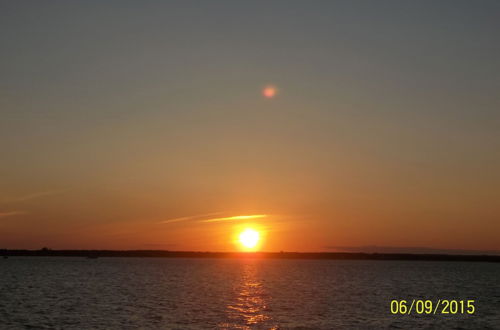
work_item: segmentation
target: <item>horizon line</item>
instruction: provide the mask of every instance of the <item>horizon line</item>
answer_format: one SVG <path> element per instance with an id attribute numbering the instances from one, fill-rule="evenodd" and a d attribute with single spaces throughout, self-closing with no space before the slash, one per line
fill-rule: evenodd
<path id="1" fill-rule="evenodd" d="M 426 256 L 430 255 L 441 256 L 500 256 L 500 250 L 452 250 L 445 250 L 441 252 L 429 252 L 425 253 L 419 252 L 413 252 L 397 251 L 393 252 L 367 251 L 288 251 L 284 250 L 276 251 L 239 251 L 235 250 L 231 251 L 185 250 L 151 249 L 55 249 L 43 247 L 39 249 L 16 249 L 0 248 L 0 254 L 11 251 L 14 252 L 45 252 L 49 253 L 66 252 L 109 252 L 113 253 L 134 252 L 140 253 L 141 252 L 178 253 L 220 254 L 246 254 L 250 255 L 263 254 L 324 254 L 361 255 L 403 255 Z M 455 251 L 458 253 L 451 253 Z"/>

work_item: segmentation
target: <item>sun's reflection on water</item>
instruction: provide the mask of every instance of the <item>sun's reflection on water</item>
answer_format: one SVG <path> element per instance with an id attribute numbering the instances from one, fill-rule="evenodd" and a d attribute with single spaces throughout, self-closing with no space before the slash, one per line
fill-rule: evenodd
<path id="1" fill-rule="evenodd" d="M 242 266 L 242 276 L 240 284 L 235 289 L 235 296 L 233 301 L 227 305 L 226 310 L 227 315 L 230 322 L 223 324 L 221 328 L 234 329 L 250 329 L 256 327 L 270 329 L 278 329 L 271 324 L 272 319 L 269 313 L 269 308 L 268 304 L 270 298 L 265 289 L 262 282 L 258 277 L 257 261 L 248 260 Z"/>

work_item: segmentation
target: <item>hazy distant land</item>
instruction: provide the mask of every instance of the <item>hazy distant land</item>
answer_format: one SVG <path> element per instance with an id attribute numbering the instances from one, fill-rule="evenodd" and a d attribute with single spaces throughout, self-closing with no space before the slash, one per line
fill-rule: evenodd
<path id="1" fill-rule="evenodd" d="M 341 260 L 398 260 L 421 261 L 457 261 L 480 262 L 500 262 L 500 255 L 464 255 L 442 254 L 419 254 L 397 253 L 356 253 L 334 252 L 206 252 L 184 251 L 150 250 L 53 250 L 44 248 L 39 250 L 16 250 L 0 249 L 0 256 L 7 257 L 13 256 L 68 257 L 85 257 L 89 258 L 108 257 L 149 257 L 172 258 L 252 258 L 275 259 L 318 259 Z"/>

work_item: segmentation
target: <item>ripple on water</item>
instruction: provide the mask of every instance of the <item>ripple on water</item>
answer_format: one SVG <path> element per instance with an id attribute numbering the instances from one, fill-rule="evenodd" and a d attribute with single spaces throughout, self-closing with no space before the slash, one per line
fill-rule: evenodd
<path id="1" fill-rule="evenodd" d="M 367 261 L 299 260 L 169 259 L 103 258 L 96 260 L 73 258 L 38 258 L 21 257 L 0 260 L 0 323 L 2 329 L 32 328 L 63 329 L 131 329 L 136 328 L 159 329 L 213 328 L 230 329 L 254 329 L 409 328 L 459 328 L 470 329 L 499 327 L 499 265 L 491 263 Z M 390 315 L 389 306 L 391 300 L 418 297 L 437 299 L 445 297 L 477 300 L 477 316 L 401 317 Z"/>

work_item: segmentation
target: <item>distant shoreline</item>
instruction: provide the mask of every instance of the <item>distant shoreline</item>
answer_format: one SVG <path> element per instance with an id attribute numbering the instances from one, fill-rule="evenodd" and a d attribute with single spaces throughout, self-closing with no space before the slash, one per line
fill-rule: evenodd
<path id="1" fill-rule="evenodd" d="M 183 251 L 151 250 L 53 250 L 49 249 L 33 250 L 16 250 L 0 249 L 0 257 L 8 257 L 27 256 L 36 257 L 81 257 L 90 258 L 113 257 L 137 257 L 142 258 L 146 257 L 163 258 L 246 258 L 273 259 L 304 259 L 327 260 L 396 260 L 419 261 L 456 261 L 479 262 L 500 262 L 500 255 L 463 255 L 441 254 L 419 254 L 397 253 L 356 253 L 334 252 L 205 252 Z"/>

